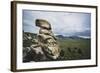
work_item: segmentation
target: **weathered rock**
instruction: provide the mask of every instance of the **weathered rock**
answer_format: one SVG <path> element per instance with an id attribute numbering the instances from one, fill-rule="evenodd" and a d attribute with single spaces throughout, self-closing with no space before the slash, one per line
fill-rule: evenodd
<path id="1" fill-rule="evenodd" d="M 58 43 L 53 39 L 49 39 L 48 38 L 47 43 L 44 44 L 46 45 L 44 49 L 43 49 L 47 54 L 47 56 L 53 59 L 57 59 L 59 57 L 60 53 L 60 49 Z"/>
<path id="2" fill-rule="evenodd" d="M 43 41 L 50 38 L 52 39 L 54 38 L 50 35 L 38 34 L 38 38 L 43 40 Z"/>
<path id="3" fill-rule="evenodd" d="M 38 39 L 39 43 L 41 46 L 44 52 L 47 57 L 55 60 L 60 56 L 60 51 L 59 44 L 57 42 L 57 40 L 56 40 L 54 35 L 51 29 L 51 26 L 49 22 L 45 20 L 39 19 L 37 19 L 36 22 L 36 26 L 40 27 L 39 34 L 38 35 Z"/>
<path id="4" fill-rule="evenodd" d="M 38 61 L 46 61 L 55 60 L 59 59 L 61 52 L 62 54 L 63 56 L 63 54 L 60 49 L 59 45 L 56 38 L 53 33 L 52 30 L 50 23 L 48 21 L 41 19 L 37 19 L 36 22 L 36 27 L 37 25 L 40 29 L 39 28 L 39 33 L 37 34 L 26 33 L 22 34 L 24 35 L 23 39 L 24 37 L 23 42 L 24 40 L 23 44 L 24 42 L 23 47 L 24 45 L 23 50 L 23 62 Z"/>
<path id="5" fill-rule="evenodd" d="M 37 19 L 36 22 L 36 26 L 49 30 L 51 29 L 51 26 L 49 22 L 45 20 L 41 19 Z"/>
<path id="6" fill-rule="evenodd" d="M 49 35 L 54 36 L 53 32 L 50 30 L 45 29 L 41 28 L 40 27 L 39 34 Z"/>
<path id="7" fill-rule="evenodd" d="M 46 61 L 47 59 L 41 47 L 37 45 L 30 45 L 32 46 L 23 48 L 23 62 L 27 62 L 36 61 Z"/>

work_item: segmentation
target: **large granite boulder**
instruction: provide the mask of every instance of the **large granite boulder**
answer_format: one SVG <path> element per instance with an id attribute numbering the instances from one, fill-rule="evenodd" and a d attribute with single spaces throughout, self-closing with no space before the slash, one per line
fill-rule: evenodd
<path id="1" fill-rule="evenodd" d="M 50 23 L 48 21 L 41 19 L 37 19 L 36 22 L 36 26 L 38 26 L 40 28 L 38 36 L 38 40 L 46 56 L 50 58 L 55 60 L 56 59 L 60 56 L 60 50 L 59 45 L 57 41 L 58 40 L 54 38 L 56 38 L 53 33 L 52 30 Z"/>
<path id="2" fill-rule="evenodd" d="M 39 33 L 38 34 L 34 33 L 24 32 L 23 30 L 24 35 L 23 33 L 23 62 L 26 62 L 37 61 L 35 62 L 40 61 L 51 61 L 55 60 L 54 61 L 59 59 L 62 54 L 63 56 L 63 53 L 60 48 L 57 40 L 52 31 L 51 25 L 48 21 L 41 19 L 37 19 L 36 22 L 36 26 L 40 28 L 39 31 Z"/>
<path id="3" fill-rule="evenodd" d="M 41 19 L 36 19 L 36 26 L 49 30 L 51 29 L 51 26 L 49 22 L 45 20 Z"/>

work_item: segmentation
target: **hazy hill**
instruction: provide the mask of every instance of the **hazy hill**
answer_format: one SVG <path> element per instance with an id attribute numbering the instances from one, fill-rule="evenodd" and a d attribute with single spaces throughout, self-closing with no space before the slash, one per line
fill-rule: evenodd
<path id="1" fill-rule="evenodd" d="M 55 36 L 59 39 L 91 39 L 87 37 L 75 36 L 65 36 L 61 35 L 57 35 Z"/>

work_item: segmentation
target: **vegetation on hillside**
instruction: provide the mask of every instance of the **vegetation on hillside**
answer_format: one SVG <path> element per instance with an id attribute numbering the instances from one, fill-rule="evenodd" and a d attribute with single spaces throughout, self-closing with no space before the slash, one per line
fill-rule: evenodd
<path id="1" fill-rule="evenodd" d="M 91 40 L 89 37 L 88 39 L 84 38 L 80 38 L 73 36 L 75 37 L 70 36 L 72 37 L 63 37 L 61 34 L 60 36 L 56 36 L 58 40 L 58 42 L 62 51 L 61 50 L 61 55 L 64 57 L 59 59 L 60 60 L 77 60 L 86 59 L 90 59 L 91 57 L 91 51 L 90 53 L 91 49 Z M 26 32 L 24 32 L 23 35 L 23 45 L 24 49 L 26 47 L 28 47 L 33 44 L 36 44 L 35 39 L 37 39 L 37 34 Z"/>

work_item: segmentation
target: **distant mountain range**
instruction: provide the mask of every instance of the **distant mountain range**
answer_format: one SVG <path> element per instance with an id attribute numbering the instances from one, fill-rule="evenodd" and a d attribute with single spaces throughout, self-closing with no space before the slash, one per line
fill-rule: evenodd
<path id="1" fill-rule="evenodd" d="M 82 36 L 66 36 L 60 35 L 56 35 L 57 38 L 62 39 L 90 39 L 90 37 Z"/>
<path id="2" fill-rule="evenodd" d="M 59 39 L 90 39 L 90 37 L 84 36 L 70 36 L 58 35 L 54 35 Z M 26 39 L 31 39 L 29 40 L 36 38 L 37 38 L 37 34 L 36 33 L 24 32 L 23 36 L 24 34 L 23 38 Z"/>

